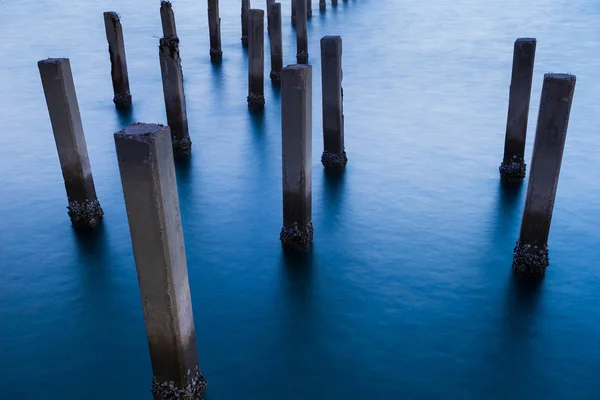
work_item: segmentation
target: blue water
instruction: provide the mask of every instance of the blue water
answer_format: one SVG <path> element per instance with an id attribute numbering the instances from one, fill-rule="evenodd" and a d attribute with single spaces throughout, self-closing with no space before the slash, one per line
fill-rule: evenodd
<path id="1" fill-rule="evenodd" d="M 224 62 L 219 68 L 210 64 L 206 7 L 204 0 L 174 1 L 181 51 L 193 154 L 190 167 L 178 169 L 178 182 L 201 368 L 208 382 L 208 400 L 261 399 L 596 399 L 600 397 L 600 276 L 599 272 L 600 160 L 598 97 L 600 90 L 600 6 L 595 0 L 395 1 L 353 0 L 319 14 L 316 0 L 308 27 L 310 60 L 313 65 L 313 199 L 314 247 L 303 259 L 284 258 L 280 244 L 281 212 L 280 93 L 265 80 L 266 110 L 261 117 L 247 111 L 247 62 L 240 41 L 239 1 L 221 1 Z M 0 136 L 0 397 L 8 399 L 150 399 L 151 370 L 138 287 L 112 133 L 133 121 L 166 123 L 158 59 L 158 38 L 161 33 L 158 1 L 104 1 L 4 0 L 0 13 L 0 76 L 2 132 Z M 543 72 L 571 72 L 578 77 L 549 241 L 551 264 L 541 285 L 529 285 L 512 278 L 512 249 L 517 239 L 526 186 L 510 191 L 500 188 L 497 169 L 502 157 L 513 44 L 515 37 L 538 38 L 526 160 L 530 160 Z M 65 192 L 36 61 L 48 57 L 70 57 L 94 178 L 106 219 L 91 237 L 76 236 L 67 217 Z M 348 168 L 340 180 L 325 179 L 319 159 L 322 151 L 319 38 L 329 33 L 343 36 L 344 98 Z M 109 60 L 101 12 L 117 10 L 122 16 L 134 106 L 132 116 L 119 116 L 113 107 Z M 295 63 L 295 39 L 288 0 L 282 4 L 284 35 L 284 64 Z"/>

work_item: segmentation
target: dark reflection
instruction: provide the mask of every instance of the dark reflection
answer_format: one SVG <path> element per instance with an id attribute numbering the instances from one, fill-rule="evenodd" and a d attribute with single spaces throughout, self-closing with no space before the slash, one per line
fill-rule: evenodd
<path id="1" fill-rule="evenodd" d="M 192 153 L 187 157 L 175 159 L 176 175 L 179 197 L 180 209 L 183 217 L 188 214 L 188 208 L 195 203 L 192 201 L 194 188 L 193 177 L 193 169 L 192 165 L 193 161 L 193 147 L 192 149 Z"/>
<path id="2" fill-rule="evenodd" d="M 271 87 L 272 97 L 273 101 L 277 101 L 278 107 L 280 107 L 281 93 L 281 82 L 274 82 L 268 78 L 271 82 Z"/>
<path id="3" fill-rule="evenodd" d="M 265 109 L 259 109 L 253 110 L 248 107 L 248 112 L 250 116 L 251 126 L 254 136 L 263 136 L 265 128 Z"/>
<path id="4" fill-rule="evenodd" d="M 74 235 L 76 244 L 76 252 L 79 259 L 78 265 L 81 265 L 86 278 L 91 284 L 95 285 L 98 279 L 102 279 L 106 277 L 106 268 L 110 261 L 108 254 L 107 235 L 103 224 L 101 223 L 94 228 L 85 231 L 81 231 Z"/>
<path id="5" fill-rule="evenodd" d="M 519 206 L 521 201 L 521 197 L 523 192 L 523 185 L 506 184 L 501 181 L 498 187 L 498 196 L 496 218 L 497 223 L 495 224 L 498 235 L 503 235 L 515 225 L 519 223 L 522 210 Z"/>
<path id="6" fill-rule="evenodd" d="M 133 117 L 133 106 L 128 109 L 116 109 L 116 111 L 119 123 L 120 128 L 122 129 L 126 127 L 134 122 Z"/>
<path id="7" fill-rule="evenodd" d="M 345 185 L 345 177 L 346 175 L 345 168 L 337 171 L 328 171 L 324 169 L 323 170 L 324 199 L 325 203 L 324 207 L 326 215 L 334 217 L 337 217 L 342 207 Z"/>
<path id="8" fill-rule="evenodd" d="M 282 249 L 281 263 L 284 271 L 283 276 L 285 282 L 284 287 L 287 287 L 288 296 L 292 310 L 301 313 L 297 316 L 304 318 L 311 300 L 311 295 L 313 268 L 313 251 L 311 246 L 306 252 L 302 252 L 286 249 Z"/>
<path id="9" fill-rule="evenodd" d="M 220 60 L 216 60 L 212 62 L 211 61 L 211 66 L 212 80 L 214 83 L 215 87 L 220 89 L 223 85 L 223 63 L 221 58 Z"/>

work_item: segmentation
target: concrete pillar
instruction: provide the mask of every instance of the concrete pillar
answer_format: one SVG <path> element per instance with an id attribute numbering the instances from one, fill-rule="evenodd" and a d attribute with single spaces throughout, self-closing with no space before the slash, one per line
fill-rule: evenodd
<path id="1" fill-rule="evenodd" d="M 208 18 L 209 22 L 210 44 L 210 55 L 211 59 L 219 59 L 222 57 L 221 38 L 219 10 L 219 0 L 208 0 Z"/>
<path id="2" fill-rule="evenodd" d="M 164 98 L 168 124 L 170 128 L 172 136 L 173 152 L 176 157 L 186 156 L 190 154 L 192 143 L 189 136 L 187 115 L 181 66 L 181 60 L 179 54 L 179 39 L 174 36 L 164 38 L 160 38 L 159 51 Z"/>
<path id="3" fill-rule="evenodd" d="M 270 5 L 275 3 L 275 0 L 266 0 L 266 7 L 265 11 L 267 16 L 267 33 L 270 37 L 271 31 L 271 20 L 270 9 Z"/>
<path id="4" fill-rule="evenodd" d="M 524 161 L 524 156 L 532 82 L 536 44 L 536 38 L 518 38 L 514 44 L 514 49 L 511 84 L 510 89 L 508 113 L 503 161 L 499 168 L 501 178 L 506 181 L 519 181 L 525 177 L 526 171 L 526 165 Z"/>
<path id="5" fill-rule="evenodd" d="M 103 212 L 98 201 L 88 156 L 86 144 L 72 74 L 69 59 L 63 58 L 52 58 L 39 61 L 38 66 L 60 162 L 68 200 L 68 214 L 74 227 L 93 227 L 103 218 Z"/>
<path id="6" fill-rule="evenodd" d="M 202 399 L 206 386 L 206 382 L 199 369 L 192 305 L 188 280 L 187 265 L 169 127 L 156 124 L 135 123 L 114 135 L 116 149 L 140 291 L 153 372 L 152 392 L 156 400 L 179 399 Z"/>
<path id="7" fill-rule="evenodd" d="M 294 27 L 296 23 L 296 0 L 290 0 L 291 6 L 291 23 Z"/>
<path id="8" fill-rule="evenodd" d="M 312 0 L 306 0 L 306 12 L 307 18 L 311 18 L 312 16 Z"/>
<path id="9" fill-rule="evenodd" d="M 296 10 L 297 18 L 296 25 L 297 59 L 297 63 L 302 64 L 307 63 L 309 55 L 308 54 L 307 20 L 306 13 L 307 12 L 305 0 L 296 0 Z"/>
<path id="10" fill-rule="evenodd" d="M 177 36 L 176 26 L 175 21 L 174 13 L 172 9 L 172 2 L 166 0 L 161 1 L 160 10 L 161 18 L 163 33 L 163 37 L 173 36 Z"/>
<path id="11" fill-rule="evenodd" d="M 324 151 L 321 158 L 322 163 L 325 168 L 332 170 L 344 168 L 347 162 L 347 158 L 344 146 L 344 132 L 342 88 L 342 38 L 339 36 L 326 36 L 321 39 L 321 57 L 322 101 L 323 138 L 324 146 Z"/>
<path id="12" fill-rule="evenodd" d="M 283 67 L 282 40 L 281 3 L 275 3 L 270 5 L 269 11 L 272 26 L 271 29 L 270 48 L 271 56 L 271 66 L 270 79 L 275 83 L 279 83 L 281 78 L 281 70 Z"/>
<path id="13" fill-rule="evenodd" d="M 547 243 L 560 171 L 570 112 L 576 80 L 575 76 L 567 74 L 551 74 L 544 76 L 538 119 L 526 199 L 521 226 L 520 235 L 514 250 L 513 271 L 518 274 L 537 276 L 543 276 L 549 263 Z"/>
<path id="14" fill-rule="evenodd" d="M 241 19 L 242 33 L 241 40 L 243 47 L 248 47 L 248 24 L 250 4 L 250 0 L 242 0 L 241 7 Z"/>
<path id="15" fill-rule="evenodd" d="M 322 11 L 326 11 L 326 0 L 319 0 L 319 10 Z"/>
<path id="16" fill-rule="evenodd" d="M 124 43 L 122 28 L 119 17 L 116 12 L 104 12 L 104 18 L 106 35 L 109 46 L 109 52 L 111 64 L 111 73 L 114 95 L 113 101 L 118 109 L 126 109 L 131 107 L 132 103 L 132 98 L 130 91 Z"/>
<path id="17" fill-rule="evenodd" d="M 312 65 L 290 65 L 282 69 L 281 113 L 282 117 L 282 155 L 283 211 L 283 227 L 280 234 L 280 239 L 284 247 L 300 250 L 306 250 L 311 245 L 313 237 L 312 214 Z"/>
<path id="18" fill-rule="evenodd" d="M 247 99 L 249 107 L 253 109 L 262 109 L 265 103 L 264 92 L 264 11 L 259 9 L 251 9 L 249 13 L 249 48 L 248 71 L 248 95 Z"/>

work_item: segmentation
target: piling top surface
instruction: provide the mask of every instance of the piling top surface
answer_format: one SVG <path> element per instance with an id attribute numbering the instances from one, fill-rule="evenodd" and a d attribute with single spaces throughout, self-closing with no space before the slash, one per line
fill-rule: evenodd
<path id="1" fill-rule="evenodd" d="M 70 60 L 67 58 L 49 58 L 42 60 L 38 61 L 38 64 L 59 64 L 64 62 L 68 62 Z"/>
<path id="2" fill-rule="evenodd" d="M 257 18 L 264 18 L 264 11 L 261 9 L 250 9 L 249 11 L 250 17 Z"/>
<path id="3" fill-rule="evenodd" d="M 544 81 L 549 80 L 559 80 L 572 81 L 576 81 L 576 76 L 571 74 L 561 73 L 546 73 L 544 76 Z"/>
<path id="4" fill-rule="evenodd" d="M 291 70 L 296 71 L 301 70 L 307 70 L 311 68 L 312 68 L 312 66 L 308 64 L 290 64 L 283 68 L 283 70 Z"/>
<path id="5" fill-rule="evenodd" d="M 340 41 L 342 40 L 341 36 L 337 35 L 326 35 L 321 38 L 321 41 Z"/>
<path id="6" fill-rule="evenodd" d="M 119 21 L 119 15 L 114 11 L 106 11 L 108 12 L 104 12 L 104 17 L 106 18 L 108 17 L 116 21 Z"/>
<path id="7" fill-rule="evenodd" d="M 162 0 L 161 3 L 161 8 L 164 7 L 168 8 L 172 8 L 172 4 L 171 1 L 167 0 Z"/>
<path id="8" fill-rule="evenodd" d="M 146 142 L 154 138 L 158 134 L 168 127 L 161 124 L 147 123 L 141 123 L 133 123 L 122 130 L 114 133 L 114 137 L 120 139 L 125 139 L 134 140 L 142 142 Z"/>
<path id="9" fill-rule="evenodd" d="M 514 42 L 518 43 L 527 42 L 531 42 L 536 43 L 536 38 L 519 38 Z"/>

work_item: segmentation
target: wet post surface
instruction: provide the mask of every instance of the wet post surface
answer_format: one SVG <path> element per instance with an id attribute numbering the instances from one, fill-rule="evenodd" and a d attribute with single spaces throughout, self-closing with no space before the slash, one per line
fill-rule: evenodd
<path id="1" fill-rule="evenodd" d="M 312 65 L 290 65 L 282 69 L 281 109 L 282 127 L 282 175 L 283 197 L 283 226 L 279 236 L 284 247 L 299 250 L 305 250 L 309 248 L 313 239 L 312 210 Z"/>
<path id="2" fill-rule="evenodd" d="M 271 63 L 271 67 L 270 78 L 273 83 L 280 83 L 281 77 L 281 70 L 283 67 L 282 40 L 281 3 L 275 3 L 270 5 L 269 12 L 271 19 L 271 24 L 272 24 L 270 41 Z"/>
<path id="3" fill-rule="evenodd" d="M 297 60 L 298 64 L 303 64 L 308 62 L 308 44 L 307 29 L 306 2 L 303 0 L 296 0 L 296 15 L 297 17 L 296 24 Z"/>
<path id="4" fill-rule="evenodd" d="M 109 51 L 111 66 L 111 75 L 114 95 L 113 102 L 118 109 L 126 109 L 131 107 L 132 103 L 132 97 L 130 93 L 130 89 L 122 28 L 119 17 L 116 12 L 104 12 L 104 18 L 106 35 L 109 46 Z"/>
<path id="5" fill-rule="evenodd" d="M 342 38 L 339 36 L 326 36 L 321 39 L 321 60 L 322 100 L 323 137 L 324 145 L 324 150 L 321 159 L 323 166 L 329 170 L 337 170 L 345 167 L 347 162 L 347 158 L 344 146 L 344 127 L 342 89 Z"/>
<path id="6" fill-rule="evenodd" d="M 215 60 L 219 60 L 222 58 L 221 37 L 219 9 L 219 0 L 208 0 L 208 19 L 209 23 L 210 45 L 210 55 L 211 59 Z"/>
<path id="7" fill-rule="evenodd" d="M 74 227 L 79 228 L 93 227 L 100 222 L 103 216 L 103 211 L 98 201 L 88 156 L 87 149 L 69 59 L 65 58 L 51 58 L 37 62 L 40 74 L 53 132 L 58 153 L 68 199 L 68 214 Z"/>
<path id="8" fill-rule="evenodd" d="M 174 36 L 170 36 L 160 39 L 159 52 L 164 98 L 168 124 L 170 128 L 172 137 L 173 151 L 175 157 L 183 157 L 189 155 L 191 151 L 192 142 L 189 136 L 188 124 L 181 66 L 181 60 L 179 54 L 179 39 Z"/>
<path id="9" fill-rule="evenodd" d="M 135 123 L 114 134 L 115 143 L 141 297 L 153 372 L 152 392 L 156 400 L 179 399 L 202 399 L 206 386 L 206 382 L 199 369 L 191 298 L 188 279 L 187 265 L 175 172 L 169 127 L 157 124 Z"/>
<path id="10" fill-rule="evenodd" d="M 248 95 L 247 99 L 250 109 L 260 109 L 264 108 L 265 101 L 264 94 L 264 11 L 259 9 L 251 9 L 249 13 L 249 55 L 248 64 Z"/>
<path id="11" fill-rule="evenodd" d="M 250 0 L 242 0 L 241 7 L 241 21 L 242 33 L 241 40 L 243 47 L 248 47 L 248 24 L 250 4 Z"/>
<path id="12" fill-rule="evenodd" d="M 538 276 L 543 276 L 549 263 L 547 242 L 549 234 L 553 209 L 566 137 L 569 117 L 577 77 L 567 74 L 545 74 L 540 102 L 540 106 L 529 179 L 519 238 L 515 247 L 512 267 L 514 272 L 521 275 Z"/>
<path id="13" fill-rule="evenodd" d="M 503 161 L 499 168 L 501 179 L 505 181 L 520 181 L 526 176 L 526 165 L 524 161 L 525 144 L 531 93 L 536 43 L 536 38 L 520 38 L 515 41 L 514 46 L 512 73 L 509 98 L 509 103 Z"/>
<path id="14" fill-rule="evenodd" d="M 161 1 L 160 11 L 163 34 L 163 37 L 173 36 L 177 36 L 176 26 L 175 21 L 174 13 L 173 11 L 171 1 Z"/>

